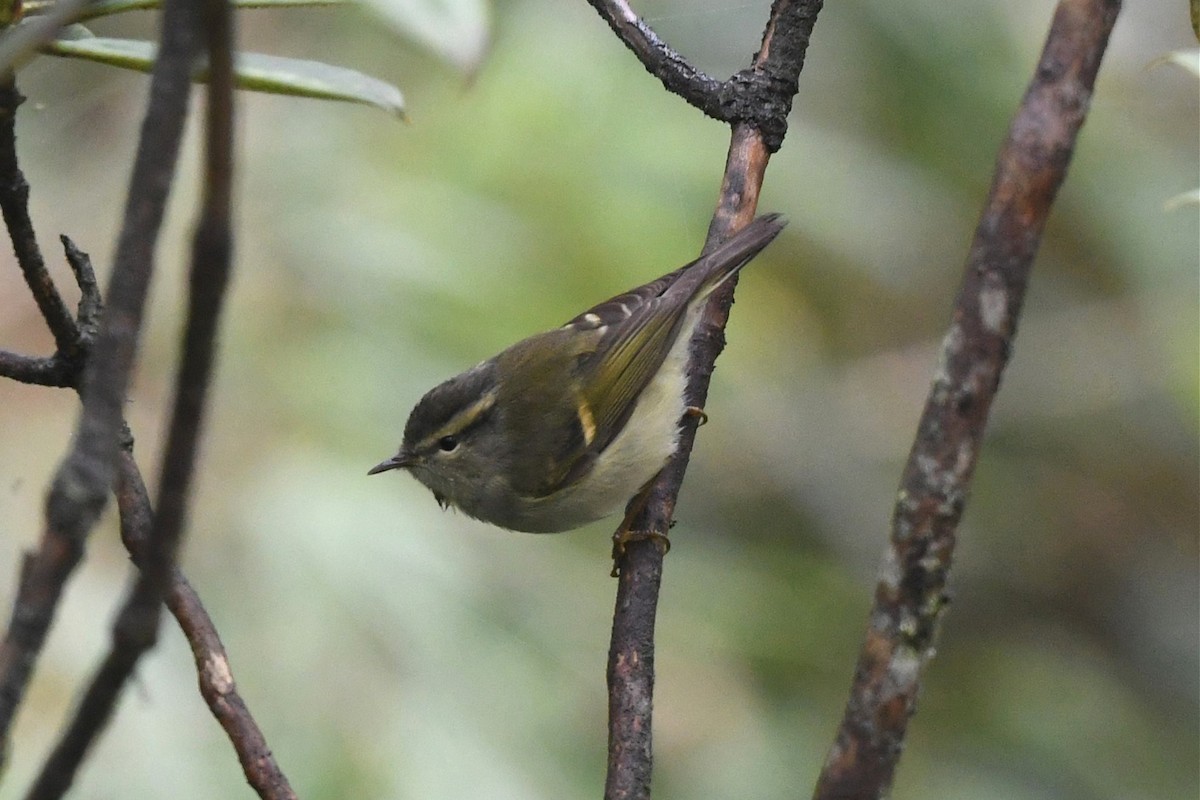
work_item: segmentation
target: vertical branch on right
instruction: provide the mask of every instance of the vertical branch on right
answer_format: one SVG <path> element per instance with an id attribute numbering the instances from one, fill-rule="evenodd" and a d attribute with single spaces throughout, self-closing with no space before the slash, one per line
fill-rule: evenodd
<path id="1" fill-rule="evenodd" d="M 1064 180 L 1089 104 L 1100 63 L 1121 6 L 1120 0 L 1060 0 L 1041 57 L 997 159 L 993 181 L 967 257 L 965 272 L 914 443 L 902 476 L 891 523 L 890 538 L 844 716 L 814 792 L 815 800 L 883 797 L 889 793 L 909 720 L 915 711 L 921 676 L 933 653 L 934 639 L 945 604 L 945 587 L 959 521 L 964 510 L 989 413 L 1010 355 L 1030 271 L 1054 199 Z"/>

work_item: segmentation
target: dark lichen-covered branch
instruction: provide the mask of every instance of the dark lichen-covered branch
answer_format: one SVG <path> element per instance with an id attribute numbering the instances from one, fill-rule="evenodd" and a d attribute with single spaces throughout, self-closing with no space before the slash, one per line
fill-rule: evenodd
<path id="1" fill-rule="evenodd" d="M 773 3 L 761 51 L 754 57 L 752 66 L 725 80 L 717 80 L 705 74 L 661 40 L 647 24 L 636 15 L 625 0 L 588 0 L 619 38 L 638 58 L 650 73 L 659 79 L 667 89 L 714 119 L 732 124 L 746 123 L 761 132 L 769 152 L 776 152 L 782 144 L 787 128 L 787 117 L 798 88 L 798 79 L 811 32 L 823 3 L 818 0 L 777 0 Z"/>
<path id="2" fill-rule="evenodd" d="M 949 567 L 990 410 L 1011 352 L 1030 272 L 1054 197 L 1062 184 L 1089 105 L 1100 62 L 1120 8 L 1119 0 L 1063 0 L 1058 6 L 1039 62 L 997 160 L 994 179 L 967 258 L 964 276 L 915 441 L 904 470 L 893 513 L 889 543 L 844 716 L 815 791 L 816 800 L 886 797 L 889 791 L 942 613 Z"/>

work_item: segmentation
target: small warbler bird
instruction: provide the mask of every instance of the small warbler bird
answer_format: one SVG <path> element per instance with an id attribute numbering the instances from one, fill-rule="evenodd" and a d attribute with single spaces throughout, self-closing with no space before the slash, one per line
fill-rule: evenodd
<path id="1" fill-rule="evenodd" d="M 677 447 L 681 420 L 687 410 L 684 397 L 689 344 L 708 296 L 770 243 L 786 223 L 776 214 L 761 216 L 706 255 L 656 280 L 597 305 L 558 328 L 528 338 L 428 391 L 410 413 L 398 453 L 372 468 L 368 474 L 404 468 L 429 489 L 442 507 L 455 506 L 470 516 L 514 531 L 563 532 L 617 512 L 657 474 Z"/>

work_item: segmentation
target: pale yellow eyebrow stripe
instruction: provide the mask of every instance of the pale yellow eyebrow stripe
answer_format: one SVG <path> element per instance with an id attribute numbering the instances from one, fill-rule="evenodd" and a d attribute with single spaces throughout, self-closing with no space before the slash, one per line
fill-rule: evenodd
<path id="1" fill-rule="evenodd" d="M 456 435 L 476 421 L 480 416 L 488 411 L 494 406 L 496 399 L 496 391 L 491 391 L 455 415 L 444 425 L 426 437 L 421 443 L 425 445 L 432 443 L 447 435 Z"/>

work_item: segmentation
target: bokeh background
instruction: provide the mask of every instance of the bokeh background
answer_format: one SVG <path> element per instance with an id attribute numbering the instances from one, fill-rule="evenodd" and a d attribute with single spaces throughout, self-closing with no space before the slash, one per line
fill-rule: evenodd
<path id="1" fill-rule="evenodd" d="M 242 94 L 237 266 L 183 564 L 222 631 L 241 689 L 302 798 L 586 798 L 599 796 L 605 768 L 605 664 L 615 583 L 608 575 L 610 521 L 557 537 L 510 534 L 446 512 L 410 478 L 364 474 L 394 450 L 409 408 L 429 386 L 513 342 L 690 259 L 700 245 L 718 189 L 728 132 L 660 89 L 583 1 L 520 0 L 495 5 L 426 3 L 425 45 L 361 8 L 242 13 L 243 47 L 349 65 L 399 84 L 408 97 L 409 124 L 363 107 Z M 817 24 L 784 148 L 771 162 L 761 206 L 789 216 L 787 232 L 744 273 L 667 559 L 657 630 L 656 798 L 791 798 L 809 793 L 840 716 L 865 622 L 891 505 L 999 143 L 1043 42 L 1052 2 L 888 2 L 829 2 Z M 895 798 L 1159 800 L 1198 796 L 1198 493 L 1200 229 L 1196 205 L 1166 209 L 1168 199 L 1199 186 L 1197 77 L 1155 59 L 1195 43 L 1184 2 L 1128 2 L 1102 69 L 1089 120 L 1038 259 L 1013 361 L 996 405 L 951 575 L 952 601 L 896 782 Z M 43 58 L 21 72 L 20 153 L 33 189 L 33 214 L 57 279 L 70 283 L 54 237 L 67 232 L 107 271 L 147 85 L 144 75 Z M 230 748 L 198 696 L 188 649 L 171 622 L 79 780 L 78 798 L 250 797 Z M 0 798 L 19 797 L 108 642 L 108 626 L 131 573 L 109 512 L 68 592 L 19 721 Z M 78 413 L 73 394 L 0 381 L 0 591 L 7 620 L 20 552 L 37 542 L 42 497 Z M 127 407 L 140 461 L 153 484 L 179 329 L 188 234 L 197 194 L 194 125 L 155 278 L 139 373 Z M 769 3 L 659 1 L 636 6 L 669 42 L 717 77 L 744 67 L 756 47 Z M 0 257 L 0 347 L 46 355 L 51 343 L 5 246 Z M 95 25 L 109 35 L 152 36 L 156 17 L 146 13 Z"/>

